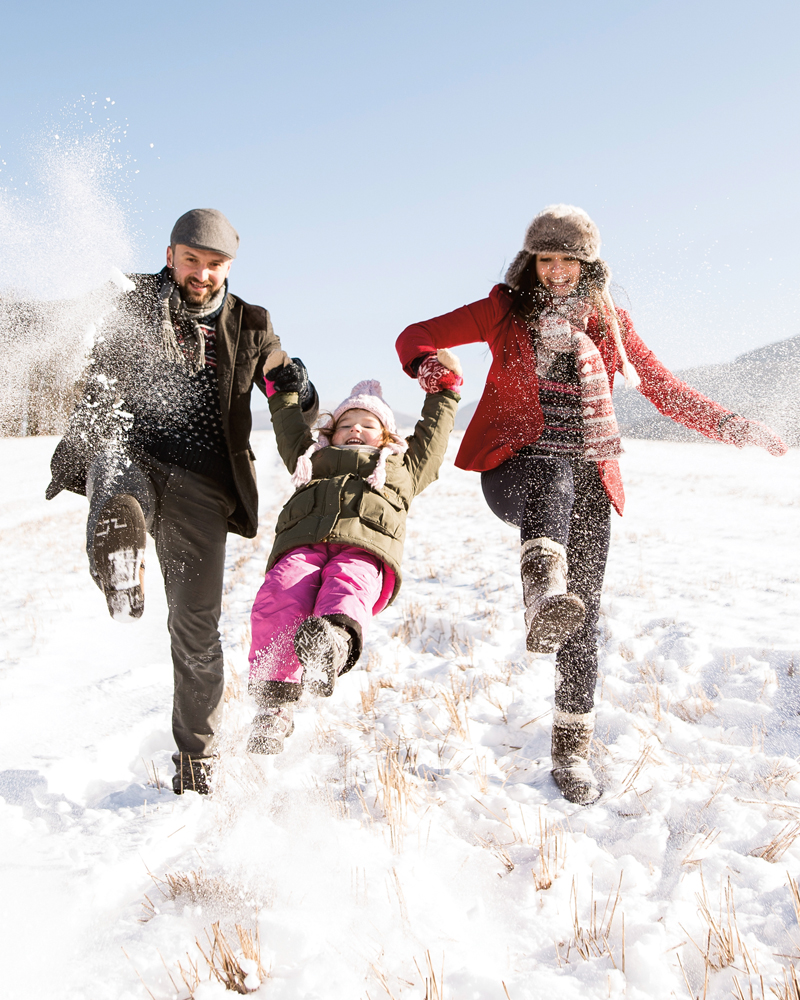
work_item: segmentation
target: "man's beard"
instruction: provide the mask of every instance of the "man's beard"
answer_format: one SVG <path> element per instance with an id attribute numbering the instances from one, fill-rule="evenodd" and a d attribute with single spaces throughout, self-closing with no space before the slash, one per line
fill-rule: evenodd
<path id="1" fill-rule="evenodd" d="M 205 305 L 218 290 L 209 285 L 198 290 L 189 285 L 188 282 L 182 283 L 176 282 L 181 293 L 181 296 L 187 304 L 195 307 Z"/>

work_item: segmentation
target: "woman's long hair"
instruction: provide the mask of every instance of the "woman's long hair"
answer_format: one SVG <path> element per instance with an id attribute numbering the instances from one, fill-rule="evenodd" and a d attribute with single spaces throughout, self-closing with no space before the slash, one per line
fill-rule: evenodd
<path id="1" fill-rule="evenodd" d="M 537 331 L 540 314 L 552 303 L 553 298 L 541 282 L 536 272 L 536 255 L 532 255 L 530 260 L 521 273 L 516 287 L 503 285 L 513 300 L 509 311 L 521 320 L 531 331 Z M 580 261 L 581 272 L 575 294 L 585 297 L 591 301 L 597 314 L 600 334 L 604 337 L 610 332 L 610 319 L 607 306 L 609 300 L 603 295 L 608 279 L 608 271 L 606 265 L 600 260 L 590 262 Z"/>

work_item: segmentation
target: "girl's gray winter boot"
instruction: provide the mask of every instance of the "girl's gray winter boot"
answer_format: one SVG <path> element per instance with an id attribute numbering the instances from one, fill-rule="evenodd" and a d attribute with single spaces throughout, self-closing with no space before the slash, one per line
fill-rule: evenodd
<path id="1" fill-rule="evenodd" d="M 525 620 L 527 631 L 526 649 L 534 653 L 555 653 L 571 635 L 581 627 L 585 618 L 585 606 L 579 597 L 567 593 L 567 560 L 564 546 L 546 537 L 527 540 L 522 543 L 520 564 L 525 608 Z"/>
<path id="2" fill-rule="evenodd" d="M 552 775 L 563 797 L 576 804 L 588 805 L 600 798 L 601 790 L 588 762 L 590 746 L 594 728 L 594 713 L 576 714 L 556 710 L 552 730 Z"/>
<path id="3" fill-rule="evenodd" d="M 282 752 L 284 748 L 284 741 L 294 730 L 292 705 L 284 703 L 260 708 L 254 719 L 247 747 L 248 753 L 267 754 L 276 754 Z"/>
<path id="4" fill-rule="evenodd" d="M 332 694 L 336 679 L 347 663 L 350 653 L 351 643 L 350 636 L 346 629 L 329 621 L 325 617 L 311 616 L 302 622 L 295 633 L 294 644 L 297 656 L 303 666 L 303 686 L 314 695 L 328 697 Z"/>

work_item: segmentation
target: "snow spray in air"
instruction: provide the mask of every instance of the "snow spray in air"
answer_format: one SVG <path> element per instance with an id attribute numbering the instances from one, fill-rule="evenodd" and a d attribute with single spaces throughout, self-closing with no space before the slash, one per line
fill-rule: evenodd
<path id="1" fill-rule="evenodd" d="M 108 314 L 126 281 L 122 272 L 132 267 L 134 249 L 119 190 L 126 169 L 116 128 L 85 134 L 79 126 L 69 124 L 31 145 L 25 170 L 16 171 L 5 162 L 0 179 L 0 250 L 3 262 L 0 297 L 0 436 L 62 433 L 76 394 L 76 385 L 103 317 Z"/>

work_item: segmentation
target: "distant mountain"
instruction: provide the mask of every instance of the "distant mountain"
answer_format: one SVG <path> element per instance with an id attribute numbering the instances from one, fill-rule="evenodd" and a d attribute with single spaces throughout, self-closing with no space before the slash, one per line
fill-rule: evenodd
<path id="1" fill-rule="evenodd" d="M 455 430 L 465 430 L 468 425 L 477 406 L 477 400 L 470 403 L 460 405 L 455 420 Z"/>
<path id="2" fill-rule="evenodd" d="M 705 395 L 744 416 L 765 422 L 778 432 L 790 446 L 800 446 L 800 335 L 743 354 L 730 363 L 696 367 L 675 371 L 676 376 Z M 613 397 L 616 414 L 622 435 L 627 437 L 683 441 L 697 440 L 703 437 L 659 413 L 654 406 L 637 392 L 628 390 L 619 379 Z"/>
<path id="3" fill-rule="evenodd" d="M 800 446 L 800 335 L 745 353 L 729 363 L 696 367 L 676 371 L 675 375 L 705 395 L 744 416 L 763 421 L 775 429 L 789 445 Z M 665 417 L 646 399 L 637 392 L 627 389 L 619 377 L 613 396 L 615 410 L 622 435 L 627 437 L 682 441 L 703 440 L 702 436 Z M 455 423 L 456 429 L 466 429 L 478 403 L 473 402 L 460 407 Z"/>

